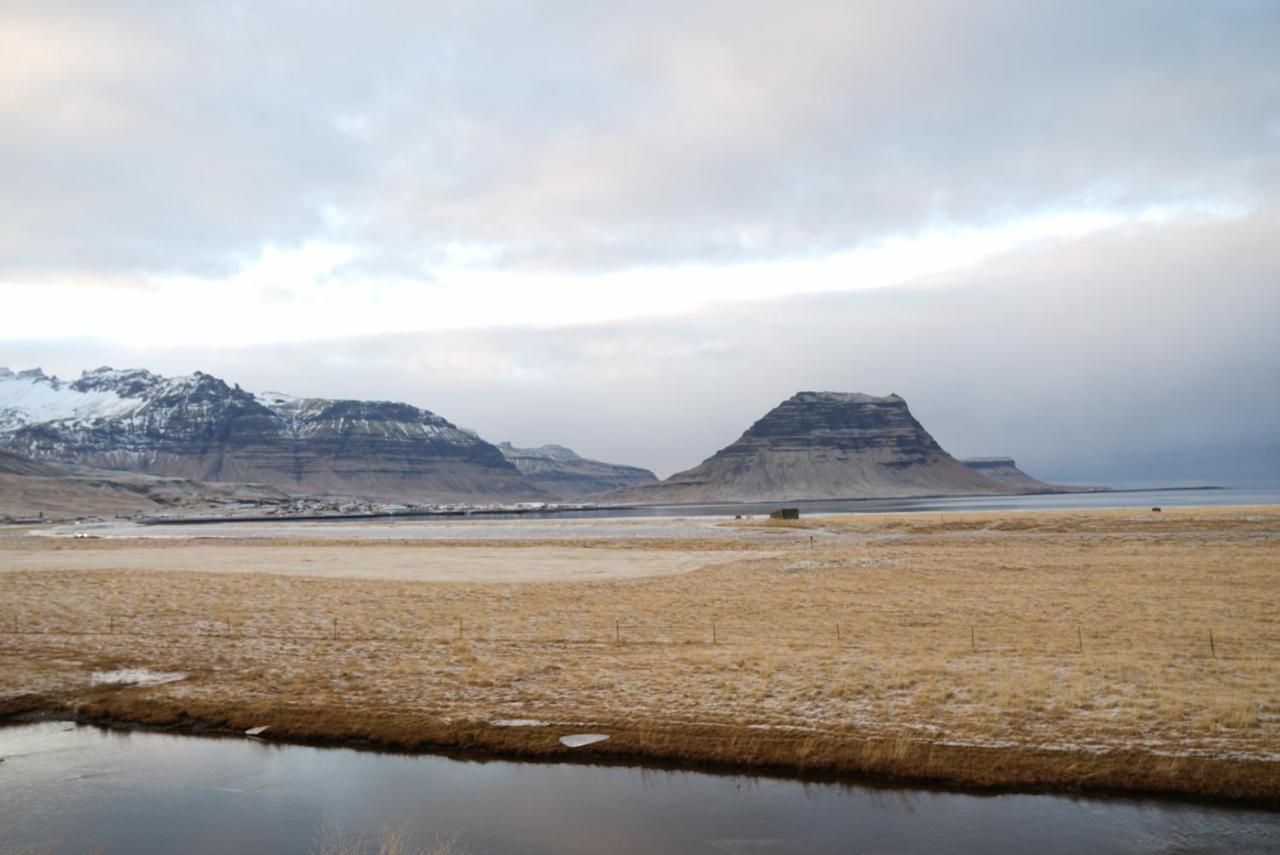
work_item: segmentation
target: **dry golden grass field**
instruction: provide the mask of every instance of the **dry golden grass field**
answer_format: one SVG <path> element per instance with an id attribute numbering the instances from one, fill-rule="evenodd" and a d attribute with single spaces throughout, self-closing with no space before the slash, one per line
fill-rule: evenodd
<path id="1" fill-rule="evenodd" d="M 821 517 L 797 522 L 725 521 L 714 538 L 574 540 L 570 525 L 563 540 L 477 542 L 242 539 L 64 539 L 0 533 L 0 712 L 50 711 L 96 719 L 200 729 L 265 727 L 278 738 L 556 757 L 726 764 L 843 773 L 863 772 L 982 786 L 1133 789 L 1280 802 L 1280 507 Z M 122 668 L 171 673 L 172 681 L 154 685 L 93 682 L 93 674 Z M 557 737 L 582 730 L 612 735 L 589 748 L 565 749 Z"/>

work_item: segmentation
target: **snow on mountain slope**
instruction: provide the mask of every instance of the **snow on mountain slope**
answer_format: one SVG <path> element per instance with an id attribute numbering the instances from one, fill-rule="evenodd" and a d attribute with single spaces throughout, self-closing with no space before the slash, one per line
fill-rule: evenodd
<path id="1" fill-rule="evenodd" d="M 291 435 L 300 439 L 327 432 L 370 431 L 375 423 L 385 423 L 386 430 L 397 431 L 403 436 L 427 438 L 467 445 L 483 442 L 475 433 L 457 427 L 436 414 L 401 403 L 311 398 L 303 398 L 276 392 L 255 394 L 256 401 L 276 414 L 288 428 Z"/>
<path id="2" fill-rule="evenodd" d="M 62 420 L 88 421 L 121 417 L 142 404 L 141 398 L 123 396 L 115 383 L 97 383 L 96 372 L 87 372 L 83 380 L 71 385 L 48 375 L 38 368 L 17 372 L 0 366 L 0 431 L 10 431 L 28 424 Z M 89 383 L 80 385 L 85 378 Z M 130 385 L 126 391 L 134 391 Z"/>

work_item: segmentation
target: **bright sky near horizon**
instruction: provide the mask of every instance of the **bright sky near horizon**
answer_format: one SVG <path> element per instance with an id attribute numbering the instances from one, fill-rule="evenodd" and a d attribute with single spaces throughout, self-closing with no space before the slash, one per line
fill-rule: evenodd
<path id="1" fill-rule="evenodd" d="M 1280 7 L 1265 0 L 1043 4 L 810 0 L 783 9 L 773 2 L 543 3 L 333 3 L 75 2 L 15 0 L 0 12 L 0 363 L 72 373 L 104 363 L 220 374 L 249 388 L 409 400 L 501 441 L 566 443 L 582 452 L 670 471 L 705 458 L 780 399 L 803 387 L 902 394 L 949 451 L 1028 457 L 1034 474 L 1074 481 L 1280 480 L 1280 348 L 1270 322 L 1280 315 L 1277 195 L 1280 191 Z"/>
<path id="2" fill-rule="evenodd" d="M 431 282 L 399 280 L 350 282 L 339 269 L 359 252 L 353 247 L 309 243 L 288 252 L 269 247 L 261 257 L 226 278 L 157 277 L 132 288 L 111 288 L 94 281 L 10 283 L 5 299 L 11 310 L 0 318 L 0 339 L 51 340 L 80 337 L 150 346 L 271 344 L 401 332 L 533 325 L 549 327 L 664 316 L 731 302 L 902 285 L 929 275 L 971 266 L 991 257 L 1048 242 L 1069 240 L 1127 222 L 1115 213 L 1079 212 L 1023 219 L 1011 224 L 981 229 L 953 230 L 885 240 L 858 249 L 811 259 L 685 265 L 591 273 L 508 272 L 483 266 L 446 266 L 436 271 Z M 157 323 L 157 318 L 179 318 L 198 305 L 200 323 Z M 1137 222 L 1161 222 L 1177 214 L 1155 210 L 1133 219 Z"/>

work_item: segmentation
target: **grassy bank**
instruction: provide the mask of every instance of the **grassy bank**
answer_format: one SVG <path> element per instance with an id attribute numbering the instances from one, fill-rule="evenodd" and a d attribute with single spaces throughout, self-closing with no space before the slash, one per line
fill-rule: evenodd
<path id="1" fill-rule="evenodd" d="M 593 723 L 592 727 L 610 734 L 610 741 L 568 750 L 557 739 L 578 729 L 568 725 L 522 728 L 496 727 L 484 722 L 443 722 L 431 716 L 346 709 L 296 709 L 227 707 L 205 704 L 183 704 L 117 695 L 85 699 L 65 705 L 50 698 L 31 699 L 19 707 L 109 727 L 151 727 L 198 735 L 237 735 L 265 720 L 275 722 L 264 738 L 301 744 L 542 761 L 628 763 L 843 779 L 852 778 L 1002 791 L 1039 791 L 1081 793 L 1143 793 L 1280 806 L 1280 787 L 1274 762 L 1154 755 L 1143 751 L 1086 752 L 1008 747 L 961 746 L 905 740 L 862 739 L 857 734 L 768 732 L 731 726 L 646 724 L 625 721 Z M 10 713 L 9 720 L 20 720 L 23 715 Z"/>
<path id="2" fill-rule="evenodd" d="M 0 693 L 11 711 L 30 705 L 69 710 L 83 719 L 234 731 L 268 724 L 275 738 L 417 750 L 477 751 L 552 759 L 591 758 L 888 776 L 969 786 L 1153 792 L 1280 803 L 1280 625 L 1271 610 L 1279 574 L 1280 513 L 1273 509 L 1218 509 L 1151 514 L 1136 511 L 826 518 L 787 525 L 816 539 L 721 562 L 709 548 L 706 567 L 686 573 L 609 581 L 506 583 L 434 582 L 272 575 L 279 544 L 246 553 L 244 574 L 130 569 L 13 571 L 0 573 L 7 597 L 0 607 Z M 90 673 L 123 667 L 183 673 L 186 679 L 155 686 L 89 686 Z M 582 730 L 609 733 L 611 740 L 570 752 L 557 737 Z M 23 540 L 0 543 L 0 563 L 7 551 L 55 547 Z M 529 728 L 493 725 L 523 718 L 543 723 Z M 764 523 L 732 523 L 755 537 Z M 413 550 L 413 545 L 376 544 L 373 550 Z M 522 546 L 509 543 L 510 561 L 519 562 Z M 20 632 L 1 631 L 16 618 Z"/>

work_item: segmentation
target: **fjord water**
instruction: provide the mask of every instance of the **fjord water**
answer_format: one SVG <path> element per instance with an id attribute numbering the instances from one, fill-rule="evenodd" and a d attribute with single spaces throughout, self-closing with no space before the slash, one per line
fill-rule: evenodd
<path id="1" fill-rule="evenodd" d="M 485 513 L 484 519 L 674 517 L 765 515 L 782 505 L 799 507 L 806 516 L 815 514 L 979 512 L 984 511 L 1030 511 L 1182 507 L 1246 506 L 1280 504 L 1280 488 L 1206 488 L 1193 488 L 1100 491 L 1088 493 L 1071 493 L 876 499 L 781 500 L 755 503 L 708 503 L 669 505 L 646 505 L 575 510 L 530 511 L 517 514 Z M 408 518 L 420 515 L 402 514 Z"/>
<path id="2" fill-rule="evenodd" d="M 1280 488 L 1208 488 L 1097 491 L 1089 493 L 1069 493 L 888 499 L 790 500 L 749 504 L 720 504 L 636 507 L 612 513 L 625 516 L 709 516 L 747 514 L 765 514 L 783 504 L 798 507 L 806 514 L 885 513 L 951 513 L 997 511 L 1031 511 L 1182 507 L 1242 506 L 1280 504 Z M 610 515 L 609 511 L 599 511 L 600 515 Z"/>
<path id="3" fill-rule="evenodd" d="M 407 825 L 418 847 L 456 837 L 466 853 L 621 853 L 1035 852 L 1039 855 L 1084 852 L 1273 852 L 1280 849 L 1280 814 L 1259 810 L 1137 799 L 1079 798 L 1051 795 L 987 795 L 607 766 L 463 761 L 437 756 L 383 754 L 342 749 L 276 745 L 247 739 L 189 737 L 147 732 L 108 731 L 56 721 L 0 728 L 0 850 L 125 853 L 312 852 L 324 827 L 373 839 L 386 826 Z"/>
<path id="4" fill-rule="evenodd" d="M 568 519 L 581 518 L 604 519 L 640 517 L 675 518 L 751 515 L 765 515 L 783 505 L 798 507 L 805 516 L 824 514 L 942 513 L 1119 509 L 1161 507 L 1206 507 L 1272 505 L 1280 504 L 1280 488 L 1234 488 L 1203 487 L 1098 491 L 1093 492 L 1016 495 L 996 495 L 879 499 L 780 500 L 754 503 L 708 503 L 669 505 L 646 505 L 547 511 L 532 510 L 519 513 L 486 513 L 478 518 L 493 520 L 508 519 Z M 399 515 L 408 518 L 433 516 L 411 513 Z M 271 522 L 288 522 L 285 517 Z"/>

